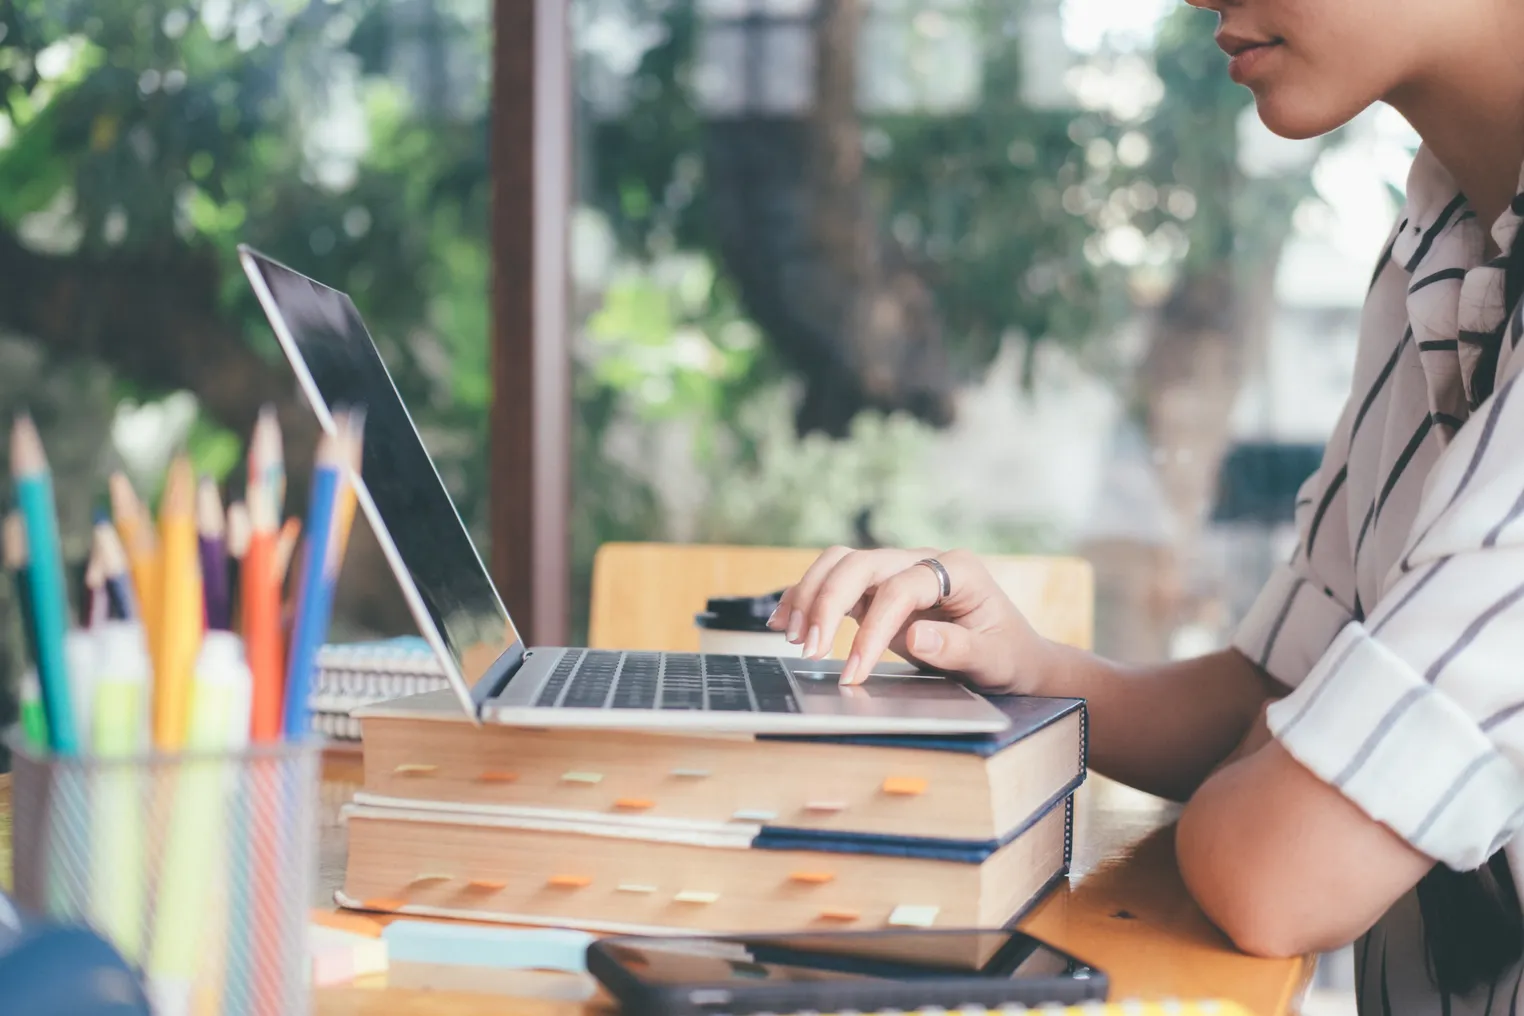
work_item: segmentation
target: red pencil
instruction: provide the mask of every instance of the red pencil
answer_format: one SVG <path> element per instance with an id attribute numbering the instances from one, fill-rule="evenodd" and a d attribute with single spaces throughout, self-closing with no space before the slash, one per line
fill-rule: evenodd
<path id="1" fill-rule="evenodd" d="M 271 742 L 280 739 L 284 681 L 284 667 L 281 632 L 281 595 L 275 567 L 276 545 L 284 488 L 284 471 L 280 432 L 272 412 L 261 414 L 251 442 L 246 500 L 250 519 L 250 538 L 241 573 L 246 652 L 253 679 L 251 738 L 254 742 Z"/>

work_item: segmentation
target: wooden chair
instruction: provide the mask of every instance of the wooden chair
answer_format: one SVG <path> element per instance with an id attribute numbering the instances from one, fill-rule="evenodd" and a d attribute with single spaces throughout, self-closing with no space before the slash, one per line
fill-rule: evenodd
<path id="1" fill-rule="evenodd" d="M 601 546 L 595 557 L 592 579 L 589 643 L 594 648 L 696 651 L 699 645 L 694 619 L 712 596 L 761 595 L 782 589 L 797 580 L 820 553 L 813 549 L 740 546 L 611 543 Z M 986 559 L 997 581 L 1042 635 L 1088 649 L 1093 636 L 1093 583 L 1090 565 L 1081 559 L 1052 557 L 992 557 Z M 838 634 L 832 656 L 845 657 L 856 626 L 849 620 Z"/>

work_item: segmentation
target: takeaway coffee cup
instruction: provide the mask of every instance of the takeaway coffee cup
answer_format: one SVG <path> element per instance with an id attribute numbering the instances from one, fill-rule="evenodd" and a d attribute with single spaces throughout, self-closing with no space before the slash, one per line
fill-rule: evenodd
<path id="1" fill-rule="evenodd" d="M 705 612 L 696 615 L 695 623 L 699 630 L 701 652 L 713 654 L 802 657 L 802 647 L 789 643 L 784 633 L 770 630 L 766 623 L 782 596 L 782 591 L 755 597 L 720 597 L 708 599 Z"/>

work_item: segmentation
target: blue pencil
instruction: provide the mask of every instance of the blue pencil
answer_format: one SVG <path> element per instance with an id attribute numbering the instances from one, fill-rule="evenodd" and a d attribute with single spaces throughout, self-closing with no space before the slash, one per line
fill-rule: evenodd
<path id="1" fill-rule="evenodd" d="M 332 592 L 327 567 L 345 458 L 338 435 L 324 435 L 317 451 L 306 524 L 307 538 L 291 636 L 282 713 L 282 732 L 287 741 L 308 736 L 310 723 L 308 701 L 317 653 L 326 635 Z M 337 429 L 340 436 L 347 429 L 347 421 L 336 414 Z"/>
<path id="2" fill-rule="evenodd" d="M 80 747 L 70 691 L 64 636 L 69 626 L 69 609 L 51 478 L 41 440 L 30 417 L 24 413 L 16 418 L 11 437 L 11 465 L 16 487 L 17 505 L 25 524 L 29 552 L 28 573 L 34 600 L 38 670 L 51 750 L 58 755 L 77 755 Z"/>

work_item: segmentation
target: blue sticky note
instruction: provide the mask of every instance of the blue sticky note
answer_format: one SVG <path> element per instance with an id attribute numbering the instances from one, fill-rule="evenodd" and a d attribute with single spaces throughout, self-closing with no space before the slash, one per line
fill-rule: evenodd
<path id="1" fill-rule="evenodd" d="M 425 921 L 400 920 L 387 924 L 381 936 L 387 944 L 390 961 L 506 969 L 549 970 L 581 974 L 586 971 L 585 957 L 587 948 L 594 938 L 591 934 L 571 930 L 499 928 Z"/>

